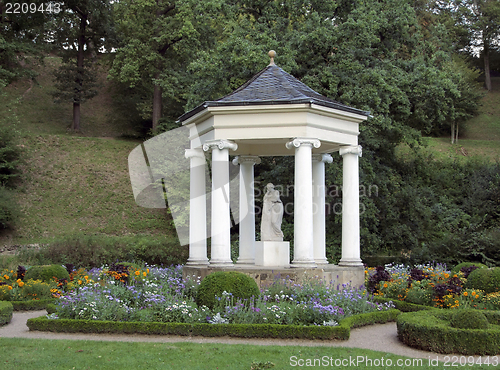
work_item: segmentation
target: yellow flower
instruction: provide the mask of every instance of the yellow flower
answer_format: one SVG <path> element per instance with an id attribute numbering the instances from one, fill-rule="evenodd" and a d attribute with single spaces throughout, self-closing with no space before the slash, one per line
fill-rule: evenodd
<path id="1" fill-rule="evenodd" d="M 147 269 L 147 273 L 151 272 L 150 271 L 148 267 Z"/>
<path id="2" fill-rule="evenodd" d="M 24 282 L 22 281 L 18 281 L 18 283 L 19 287 L 23 287 L 24 286 Z"/>
<path id="3" fill-rule="evenodd" d="M 90 278 L 88 276 L 84 276 L 85 280 L 88 280 Z"/>
<path id="4" fill-rule="evenodd" d="M 11 290 L 13 289 L 12 286 L 8 286 L 8 289 Z"/>
<path id="5" fill-rule="evenodd" d="M 82 283 L 82 281 L 80 280 L 78 280 L 78 284 L 81 285 Z"/>
<path id="6" fill-rule="evenodd" d="M 147 275 L 147 273 L 145 272 L 143 272 L 143 276 L 146 277 Z"/>
<path id="7" fill-rule="evenodd" d="M 474 296 L 477 294 L 474 290 L 472 293 L 473 297 Z"/>
<path id="8" fill-rule="evenodd" d="M 7 281 L 9 278 L 9 276 L 8 275 L 4 275 L 4 277 Z"/>
<path id="9" fill-rule="evenodd" d="M 138 271 L 135 271 L 135 275 L 137 276 L 140 275 L 140 271 L 136 270 Z"/>
<path id="10" fill-rule="evenodd" d="M 466 298 L 468 296 L 468 292 L 464 292 L 463 294 Z"/>

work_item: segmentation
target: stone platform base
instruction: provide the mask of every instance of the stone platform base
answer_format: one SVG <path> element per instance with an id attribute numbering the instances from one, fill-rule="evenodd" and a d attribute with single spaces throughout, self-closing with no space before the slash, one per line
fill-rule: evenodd
<path id="1" fill-rule="evenodd" d="M 285 268 L 289 268 L 290 254 L 290 243 L 285 241 L 255 241 L 255 265 L 268 267 L 269 266 L 279 266 Z"/>
<path id="2" fill-rule="evenodd" d="M 238 271 L 246 274 L 254 279 L 260 289 L 270 285 L 275 281 L 281 279 L 291 280 L 295 283 L 300 283 L 307 279 L 314 278 L 320 279 L 333 285 L 337 290 L 341 290 L 346 285 L 357 288 L 364 286 L 365 276 L 363 266 L 352 266 L 322 265 L 316 268 L 288 268 L 278 267 L 274 268 L 262 266 L 242 265 L 235 264 L 222 267 L 199 266 L 201 267 L 189 266 L 183 266 L 183 278 L 190 277 L 195 279 L 199 278 L 202 279 L 211 273 L 217 271 Z"/>

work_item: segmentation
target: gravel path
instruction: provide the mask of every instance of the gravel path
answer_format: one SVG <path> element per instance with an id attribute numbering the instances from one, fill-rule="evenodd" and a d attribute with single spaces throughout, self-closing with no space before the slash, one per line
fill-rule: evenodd
<path id="1" fill-rule="evenodd" d="M 397 335 L 396 323 L 379 324 L 353 329 L 351 331 L 350 339 L 346 341 L 336 340 L 331 341 L 290 339 L 256 339 L 224 337 L 215 338 L 197 337 L 146 335 L 90 334 L 80 333 L 76 334 L 68 333 L 58 333 L 35 331 L 30 331 L 26 325 L 27 319 L 37 317 L 47 314 L 44 311 L 14 312 L 12 321 L 7 325 L 0 327 L 0 338 L 9 338 L 50 339 L 77 340 L 113 341 L 134 342 L 152 342 L 173 343 L 177 342 L 206 343 L 241 344 L 290 346 L 294 345 L 305 346 L 342 347 L 363 348 L 415 358 L 436 359 L 438 355 L 430 352 L 412 349 L 399 341 Z M 438 356 L 441 361 L 445 360 L 443 355 Z"/>

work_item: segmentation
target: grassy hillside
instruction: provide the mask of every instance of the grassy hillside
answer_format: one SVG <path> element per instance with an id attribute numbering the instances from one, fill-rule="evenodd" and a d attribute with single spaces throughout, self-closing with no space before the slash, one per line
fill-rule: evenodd
<path id="1" fill-rule="evenodd" d="M 492 80 L 493 91 L 488 93 L 482 98 L 480 110 L 478 115 L 463 124 L 459 128 L 459 138 L 458 143 L 452 145 L 450 137 L 434 138 L 425 138 L 428 145 L 427 150 L 442 159 L 447 158 L 482 157 L 495 161 L 500 160 L 500 77 L 494 77 Z"/>
<path id="2" fill-rule="evenodd" d="M 137 116 L 131 117 L 131 109 L 124 110 L 113 98 L 117 88 L 113 83 L 106 80 L 106 66 L 102 66 L 100 77 L 101 88 L 98 96 L 82 105 L 82 131 L 78 133 L 71 132 L 72 104 L 54 104 L 50 92 L 53 87 L 51 71 L 59 64 L 59 59 L 48 57 L 44 66 L 39 66 L 37 81 L 18 81 L 6 87 L 7 96 L 0 108 L 0 115 L 5 113 L 6 107 L 11 104 L 20 121 L 15 125 L 21 135 L 21 144 L 24 150 L 23 181 L 18 198 L 22 214 L 15 231 L 0 233 L 0 247 L 8 245 L 39 243 L 58 237 L 75 234 L 99 234 L 125 236 L 131 234 L 141 234 L 150 235 L 170 233 L 166 219 L 166 211 L 142 208 L 135 204 L 128 174 L 128 154 L 143 140 L 129 138 L 136 136 L 138 131 L 131 122 L 131 118 L 137 120 Z"/>
<path id="3" fill-rule="evenodd" d="M 25 175 L 18 201 L 23 215 L 15 231 L 0 234 L 0 246 L 39 243 L 63 236 L 82 233 L 124 236 L 132 234 L 161 235 L 172 233 L 165 218 L 165 210 L 154 210 L 142 208 L 135 204 L 128 175 L 127 157 L 131 150 L 142 142 L 123 138 L 135 136 L 139 130 L 130 122 L 138 120 L 123 100 L 121 104 L 116 103 L 117 86 L 106 80 L 106 67 L 103 63 L 100 81 L 102 85 L 99 96 L 82 105 L 82 132 L 74 133 L 69 130 L 72 116 L 71 104 L 55 105 L 50 94 L 52 83 L 51 70 L 59 64 L 58 58 L 47 58 L 45 65 L 39 67 L 39 76 L 35 82 L 19 81 L 7 87 L 7 103 L 19 100 L 15 107 L 19 120 L 18 128 L 21 133 L 26 162 L 23 168 Z M 427 150 L 442 158 L 466 158 L 478 155 L 497 161 L 500 157 L 500 77 L 494 80 L 495 90 L 484 97 L 481 114 L 460 128 L 462 135 L 457 145 L 451 145 L 448 138 L 429 138 Z M 7 104 L 0 104 L 0 116 L 3 112 Z"/>

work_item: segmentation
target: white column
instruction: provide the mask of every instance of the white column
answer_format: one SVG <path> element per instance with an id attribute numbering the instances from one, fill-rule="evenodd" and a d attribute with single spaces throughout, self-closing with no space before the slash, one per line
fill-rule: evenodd
<path id="1" fill-rule="evenodd" d="M 314 261 L 319 265 L 328 264 L 326 257 L 326 238 L 325 215 L 325 163 L 332 163 L 333 159 L 331 155 L 327 154 L 322 154 L 318 155 L 313 155 L 312 172 L 313 194 L 313 249 Z"/>
<path id="2" fill-rule="evenodd" d="M 292 262 L 292 267 L 317 267 L 314 261 L 313 246 L 313 216 L 312 193 L 312 147 L 318 148 L 321 144 L 319 140 L 307 138 L 296 138 L 286 144 L 287 149 L 295 148 L 294 194 L 294 259 Z"/>
<path id="3" fill-rule="evenodd" d="M 240 193 L 239 206 L 239 256 L 237 262 L 239 264 L 255 264 L 255 206 L 254 183 L 254 165 L 262 162 L 258 156 L 238 156 L 233 161 L 234 166 L 240 164 L 239 195 Z"/>
<path id="4" fill-rule="evenodd" d="M 185 153 L 185 157 L 190 159 L 190 200 L 189 223 L 189 257 L 186 265 L 208 265 L 207 251 L 206 232 L 207 225 L 206 220 L 206 199 L 205 178 L 206 162 L 204 152 L 200 147 L 196 149 L 186 149 Z"/>
<path id="5" fill-rule="evenodd" d="M 342 256 L 339 265 L 348 266 L 362 266 L 362 261 L 360 258 L 360 243 L 359 198 L 359 165 L 358 161 L 362 154 L 362 150 L 361 146 L 352 146 L 339 149 L 339 153 L 343 158 L 343 185 L 342 192 L 343 196 L 342 207 Z"/>
<path id="6" fill-rule="evenodd" d="M 211 253 L 210 266 L 223 266 L 232 264 L 230 245 L 230 231 L 231 223 L 230 214 L 229 181 L 229 149 L 233 150 L 237 150 L 237 144 L 226 140 L 215 140 L 206 142 L 203 146 L 204 151 L 212 150 L 212 177 L 211 210 Z"/>

